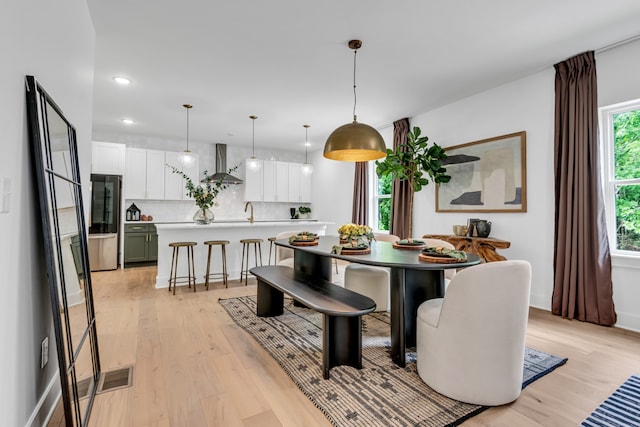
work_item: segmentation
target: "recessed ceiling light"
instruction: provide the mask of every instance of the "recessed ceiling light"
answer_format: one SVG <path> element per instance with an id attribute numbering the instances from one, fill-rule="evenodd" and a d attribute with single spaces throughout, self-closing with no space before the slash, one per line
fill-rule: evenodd
<path id="1" fill-rule="evenodd" d="M 128 85 L 132 83 L 130 79 L 121 76 L 112 77 L 114 78 L 112 79 L 117 83 L 121 85 Z"/>
<path id="2" fill-rule="evenodd" d="M 122 122 L 125 124 L 130 125 L 134 124 L 134 120 L 125 118 L 126 119 L 122 119 Z"/>

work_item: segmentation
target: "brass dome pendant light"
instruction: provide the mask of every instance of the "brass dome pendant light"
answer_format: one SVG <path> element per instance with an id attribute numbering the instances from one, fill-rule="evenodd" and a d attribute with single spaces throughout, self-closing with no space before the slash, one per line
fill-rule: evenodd
<path id="1" fill-rule="evenodd" d="M 354 49 L 354 97 L 353 122 L 342 126 L 334 130 L 327 139 L 324 149 L 324 157 L 333 160 L 357 162 L 375 160 L 382 158 L 386 156 L 386 146 L 382 137 L 376 129 L 368 125 L 357 122 L 357 118 L 355 113 L 356 105 L 356 57 L 357 51 L 362 45 L 361 40 L 351 40 L 348 44 L 349 48 Z"/>
<path id="2" fill-rule="evenodd" d="M 255 156 L 255 121 L 258 117 L 254 115 L 250 115 L 252 116 L 248 116 L 252 119 L 252 155 L 249 159 L 248 158 L 246 163 L 249 168 L 253 170 L 256 170 L 260 168 L 260 162 Z"/>
<path id="3" fill-rule="evenodd" d="M 308 163 L 308 147 L 310 144 L 308 141 L 308 128 L 311 126 L 307 124 L 303 125 L 305 129 L 305 163 L 301 166 L 302 173 L 306 175 L 310 175 L 313 171 L 313 167 L 312 165 Z"/>
<path id="4" fill-rule="evenodd" d="M 186 140 L 186 145 L 187 143 L 186 150 L 180 154 L 180 161 L 184 167 L 188 167 L 192 165 L 195 161 L 195 157 L 189 149 L 189 111 L 193 106 L 189 104 L 183 104 L 183 106 L 187 112 L 187 119 L 186 123 L 187 127 Z"/>

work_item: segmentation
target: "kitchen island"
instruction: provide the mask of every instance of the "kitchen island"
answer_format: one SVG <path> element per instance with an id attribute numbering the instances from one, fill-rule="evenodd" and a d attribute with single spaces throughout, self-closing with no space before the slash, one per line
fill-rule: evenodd
<path id="1" fill-rule="evenodd" d="M 241 268 L 242 248 L 239 240 L 252 238 L 262 239 L 263 264 L 267 266 L 269 251 L 268 237 L 275 237 L 278 233 L 294 231 L 309 231 L 324 236 L 329 225 L 329 235 L 336 232 L 334 223 L 314 221 L 292 220 L 273 220 L 255 221 L 251 223 L 247 220 L 235 220 L 225 221 L 221 220 L 205 225 L 190 223 L 156 223 L 158 238 L 158 264 L 155 288 L 167 288 L 170 273 L 172 250 L 168 245 L 172 242 L 185 241 L 192 241 L 198 244 L 194 247 L 194 259 L 196 279 L 196 283 L 204 283 L 207 257 L 207 247 L 203 243 L 208 240 L 227 240 L 231 243 L 226 247 L 227 269 L 230 280 L 239 280 Z M 186 276 L 186 252 L 181 252 L 178 271 L 178 276 Z M 212 271 L 220 272 L 220 251 L 215 249 L 212 258 Z M 253 267 L 253 254 L 251 254 L 249 266 Z"/>

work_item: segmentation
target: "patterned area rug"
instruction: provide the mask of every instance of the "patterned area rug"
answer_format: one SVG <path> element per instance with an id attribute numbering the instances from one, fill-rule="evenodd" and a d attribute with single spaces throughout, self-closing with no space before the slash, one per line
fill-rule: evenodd
<path id="1" fill-rule="evenodd" d="M 363 369 L 359 370 L 346 366 L 339 366 L 331 369 L 329 380 L 324 380 L 321 369 L 322 357 L 322 315 L 314 311 L 294 306 L 291 300 L 285 298 L 285 310 L 283 315 L 269 318 L 257 318 L 255 295 L 219 301 L 236 323 L 252 335 L 282 367 L 305 395 L 322 411 L 334 426 L 455 426 L 488 408 L 450 399 L 433 391 L 418 376 L 415 363 L 415 353 L 408 353 L 406 368 L 400 368 L 392 362 L 389 355 L 390 337 L 390 321 L 388 313 L 375 313 L 363 316 Z M 523 388 L 567 361 L 561 358 L 527 348 L 525 362 Z"/>
<path id="2" fill-rule="evenodd" d="M 640 376 L 634 374 L 622 384 L 622 385 L 585 419 L 581 425 L 589 427 L 598 426 L 611 427 L 615 426 L 636 427 L 640 427 Z"/>

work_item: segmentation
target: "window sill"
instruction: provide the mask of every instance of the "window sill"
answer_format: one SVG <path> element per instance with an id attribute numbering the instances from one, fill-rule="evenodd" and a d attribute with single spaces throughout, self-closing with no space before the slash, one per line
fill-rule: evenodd
<path id="1" fill-rule="evenodd" d="M 640 256 L 627 255 L 615 254 L 611 254 L 612 267 L 616 268 L 621 268 L 636 269 L 640 270 Z"/>

